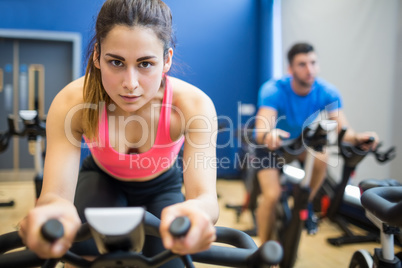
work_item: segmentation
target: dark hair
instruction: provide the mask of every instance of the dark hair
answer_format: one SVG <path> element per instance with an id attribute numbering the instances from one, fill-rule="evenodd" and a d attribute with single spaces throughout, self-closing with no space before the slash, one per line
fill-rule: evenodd
<path id="1" fill-rule="evenodd" d="M 172 30 L 172 16 L 169 7 L 163 2 L 159 0 L 107 0 L 103 5 L 98 15 L 95 28 L 96 30 L 96 43 L 100 44 L 114 25 L 125 25 L 130 27 L 137 26 L 142 26 L 152 28 L 159 39 L 163 42 L 165 51 L 174 46 Z"/>
<path id="2" fill-rule="evenodd" d="M 307 53 L 312 52 L 314 51 L 314 47 L 311 44 L 307 43 L 297 43 L 293 45 L 288 52 L 287 56 L 288 60 L 288 63 L 291 65 L 295 56 L 298 54 L 303 53 Z"/>
<path id="3" fill-rule="evenodd" d="M 98 104 L 102 102 L 109 103 L 110 99 L 103 87 L 100 70 L 95 67 L 93 57 L 96 48 L 99 55 L 101 54 L 101 43 L 115 25 L 124 25 L 130 27 L 139 26 L 147 28 L 151 28 L 164 45 L 164 56 L 166 56 L 170 48 L 175 46 L 172 25 L 172 17 L 170 9 L 162 0 L 106 0 L 103 5 L 97 17 L 94 36 L 88 48 L 88 61 L 86 70 L 83 95 L 85 103 L 97 104 L 97 109 L 84 109 L 83 113 L 84 131 L 85 135 L 90 139 L 96 136 L 96 133 L 98 121 Z"/>

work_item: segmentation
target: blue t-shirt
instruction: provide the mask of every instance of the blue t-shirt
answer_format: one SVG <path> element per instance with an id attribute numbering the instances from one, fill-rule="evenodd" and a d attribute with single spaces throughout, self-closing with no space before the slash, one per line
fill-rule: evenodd
<path id="1" fill-rule="evenodd" d="M 311 90 L 308 95 L 302 96 L 298 95 L 292 90 L 291 86 L 292 76 L 286 76 L 279 80 L 269 80 L 262 85 L 259 92 L 258 105 L 260 107 L 269 107 L 275 109 L 277 112 L 277 117 L 276 128 L 284 130 L 290 133 L 290 138 L 292 139 L 298 137 L 301 133 L 303 128 L 311 123 L 319 115 L 321 111 L 325 111 L 330 112 L 342 108 L 342 100 L 339 92 L 335 87 L 322 79 L 316 78 Z"/>

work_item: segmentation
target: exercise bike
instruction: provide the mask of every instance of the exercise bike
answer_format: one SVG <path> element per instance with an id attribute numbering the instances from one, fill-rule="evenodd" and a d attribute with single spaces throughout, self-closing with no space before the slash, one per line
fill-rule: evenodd
<path id="1" fill-rule="evenodd" d="M 381 230 L 381 248 L 376 248 L 373 256 L 367 250 L 358 250 L 353 255 L 349 267 L 352 268 L 370 268 L 374 267 L 383 268 L 400 268 L 402 252 L 400 252 L 395 255 L 394 250 L 394 235 L 399 233 L 399 228 L 402 227 L 402 186 L 390 186 L 386 187 L 376 187 L 364 191 L 361 197 L 361 202 L 366 212 L 367 217 Z"/>
<path id="2" fill-rule="evenodd" d="M 309 186 L 313 168 L 314 160 L 313 152 L 322 152 L 327 143 L 327 134 L 336 128 L 336 121 L 328 120 L 322 120 L 311 125 L 305 128 L 299 137 L 290 141 L 284 141 L 284 144 L 273 153 L 284 159 L 284 163 L 290 163 L 297 159 L 299 155 L 306 151 L 306 158 L 303 164 L 303 169 L 286 164 L 281 169 L 283 181 L 281 183 L 283 187 L 282 194 L 276 208 L 276 229 L 277 237 L 283 246 L 284 250 L 284 257 L 280 265 L 282 267 L 293 267 L 296 260 L 301 234 L 308 215 L 308 200 L 310 193 Z M 242 206 L 225 205 L 229 208 L 235 209 L 238 219 L 240 214 L 246 209 L 250 209 L 253 215 L 256 208 L 256 199 L 260 192 L 255 170 L 251 170 L 247 171 L 249 183 L 248 194 L 248 198 L 246 204 Z M 252 235 L 256 235 L 256 228 L 244 231 Z M 288 202 L 291 197 L 294 201 L 294 205 L 291 209 Z"/>
<path id="3" fill-rule="evenodd" d="M 278 242 L 270 241 L 265 243 L 258 248 L 252 238 L 243 232 L 228 227 L 216 227 L 217 237 L 216 242 L 228 244 L 232 246 L 214 245 L 206 251 L 190 255 L 180 256 L 168 250 L 151 257 L 144 256 L 141 252 L 145 239 L 145 235 L 160 237 L 159 230 L 160 220 L 140 207 L 130 207 L 128 208 L 87 208 L 85 212 L 88 222 L 82 225 L 77 234 L 75 242 L 82 241 L 93 237 L 101 254 L 92 261 L 87 260 L 69 251 L 59 259 L 41 259 L 28 249 L 6 253 L 5 252 L 24 246 L 17 232 L 8 233 L 0 236 L 0 267 L 55 267 L 60 261 L 80 267 L 112 267 L 121 268 L 125 267 L 134 268 L 140 267 L 145 268 L 158 267 L 175 258 L 180 258 L 186 267 L 193 267 L 193 261 L 202 263 L 234 267 L 268 267 L 279 263 L 283 255 L 282 249 Z M 50 220 L 44 224 L 41 230 L 43 237 L 49 241 L 54 241 L 63 236 L 63 226 L 56 220 Z M 192 224 L 187 217 L 179 217 L 174 220 L 170 227 L 170 232 L 177 237 L 184 236 Z"/>
<path id="4" fill-rule="evenodd" d="M 39 197 L 42 186 L 43 174 L 43 159 L 42 138 L 46 136 L 45 121 L 44 119 L 39 118 L 38 112 L 35 110 L 19 110 L 19 118 L 15 118 L 10 114 L 7 119 L 8 125 L 8 130 L 4 132 L 0 133 L 0 153 L 6 150 L 8 147 L 11 137 L 15 136 L 20 137 L 27 137 L 29 149 L 29 153 L 34 156 L 34 162 L 35 170 L 36 174 L 34 180 L 35 183 L 36 197 Z M 21 119 L 23 124 L 23 128 L 20 132 L 16 130 L 15 126 L 20 120 Z M 10 201 L 5 203 L 0 204 L 0 206 L 13 206 L 15 201 Z"/>
<path id="5" fill-rule="evenodd" d="M 277 212 L 276 223 L 278 237 L 284 249 L 284 257 L 280 265 L 281 268 L 289 268 L 294 266 L 296 260 L 302 232 L 308 215 L 308 207 L 310 192 L 310 184 L 314 163 L 314 152 L 323 152 L 328 142 L 327 134 L 336 128 L 336 123 L 332 120 L 323 120 L 304 129 L 303 133 L 296 143 L 293 144 L 292 151 L 284 150 L 287 147 L 283 147 L 278 153 L 283 155 L 285 159 L 294 160 L 302 152 L 306 149 L 306 159 L 302 165 L 304 168 L 304 175 L 297 181 L 291 181 L 291 187 L 290 191 L 283 191 L 279 202 L 277 206 Z M 289 198 L 293 198 L 293 205 L 290 209 L 289 202 Z M 284 167 L 284 172 L 289 173 L 285 170 L 290 167 Z"/>
<path id="6" fill-rule="evenodd" d="M 239 135 L 241 140 L 241 148 L 239 154 L 240 164 L 240 177 L 244 184 L 246 192 L 245 195 L 245 200 L 242 205 L 226 204 L 226 208 L 234 210 L 236 214 L 236 221 L 239 222 L 242 214 L 246 211 L 250 211 L 252 218 L 254 227 L 248 230 L 243 230 L 252 237 L 257 235 L 255 211 L 257 207 L 257 198 L 261 193 L 261 191 L 257 177 L 256 171 L 253 167 L 253 163 L 256 159 L 256 147 L 253 136 L 254 126 L 252 125 L 247 128 L 244 128 L 239 131 Z M 286 163 L 289 163 L 295 160 L 298 155 L 302 153 L 305 149 L 302 145 L 301 136 L 296 139 L 285 142 L 286 145 L 284 145 L 273 153 L 284 158 Z M 281 170 L 281 184 L 284 185 L 289 181 L 298 181 L 303 178 L 305 174 L 303 170 L 299 168 L 286 164 L 285 164 Z"/>
<path id="7" fill-rule="evenodd" d="M 361 206 L 359 198 L 347 193 L 350 192 L 359 192 L 358 186 L 349 185 L 350 178 L 359 163 L 369 154 L 374 154 L 376 160 L 380 163 L 385 163 L 391 160 L 396 156 L 394 147 L 392 147 L 385 152 L 379 152 L 380 143 L 375 150 L 362 150 L 360 146 L 363 144 L 355 145 L 342 141 L 347 129 L 343 127 L 338 136 L 338 142 L 339 152 L 343 160 L 342 178 L 339 184 L 335 185 L 330 178 L 326 179 L 322 187 L 325 198 L 330 198 L 328 210 L 323 212 L 322 218 L 326 217 L 339 226 L 344 234 L 339 237 L 326 239 L 331 244 L 337 246 L 345 244 L 368 242 L 374 242 L 378 241 L 378 229 L 365 217 L 364 210 Z M 370 232 L 365 235 L 356 235 L 349 227 L 350 222 L 351 223 Z M 375 140 L 371 138 L 363 143 L 370 144 Z M 316 199 L 324 197 L 317 194 Z"/>

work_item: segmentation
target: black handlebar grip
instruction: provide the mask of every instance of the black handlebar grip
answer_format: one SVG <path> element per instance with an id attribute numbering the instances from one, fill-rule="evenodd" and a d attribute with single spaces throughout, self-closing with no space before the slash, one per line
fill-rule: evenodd
<path id="1" fill-rule="evenodd" d="M 276 265 L 280 263 L 282 261 L 284 252 L 282 247 L 278 242 L 272 241 L 268 241 L 263 244 L 250 256 L 249 260 L 250 262 L 253 266 L 251 267 L 270 267 L 270 265 Z"/>
<path id="2" fill-rule="evenodd" d="M 191 223 L 188 217 L 182 216 L 181 217 L 177 217 L 171 224 L 169 230 L 172 235 L 176 237 L 178 237 L 185 236 L 189 230 L 191 226 Z"/>
<path id="3" fill-rule="evenodd" d="M 362 149 L 360 148 L 364 145 L 371 145 L 375 140 L 375 138 L 371 136 L 368 138 L 368 139 L 362 142 L 356 146 L 358 149 Z"/>
<path id="4" fill-rule="evenodd" d="M 50 242 L 53 242 L 57 240 L 62 237 L 63 237 L 64 233 L 64 229 L 62 224 L 61 223 L 61 222 L 56 219 L 52 219 L 50 220 L 49 220 L 42 226 L 41 231 L 42 234 L 45 239 Z"/>
<path id="5" fill-rule="evenodd" d="M 370 136 L 368 140 L 364 141 L 363 144 L 370 144 L 374 142 L 375 138 L 371 136 Z"/>
<path id="6" fill-rule="evenodd" d="M 280 134 L 278 137 L 279 137 L 279 139 L 283 140 L 287 138 L 286 136 Z"/>

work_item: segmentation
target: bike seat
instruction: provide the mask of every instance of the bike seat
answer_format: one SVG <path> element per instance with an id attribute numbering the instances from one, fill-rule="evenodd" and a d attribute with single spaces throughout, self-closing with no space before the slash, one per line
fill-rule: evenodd
<path id="1" fill-rule="evenodd" d="M 401 182 L 398 181 L 394 179 L 388 178 L 390 179 L 368 179 L 364 180 L 359 183 L 359 187 L 361 192 L 362 193 L 369 189 L 377 187 L 396 186 L 400 186 L 402 185 Z"/>
<path id="2" fill-rule="evenodd" d="M 369 189 L 364 192 L 361 197 L 361 202 L 364 208 L 366 209 L 383 222 L 395 226 L 402 226 L 402 186 L 387 186 L 383 187 L 377 187 Z"/>

